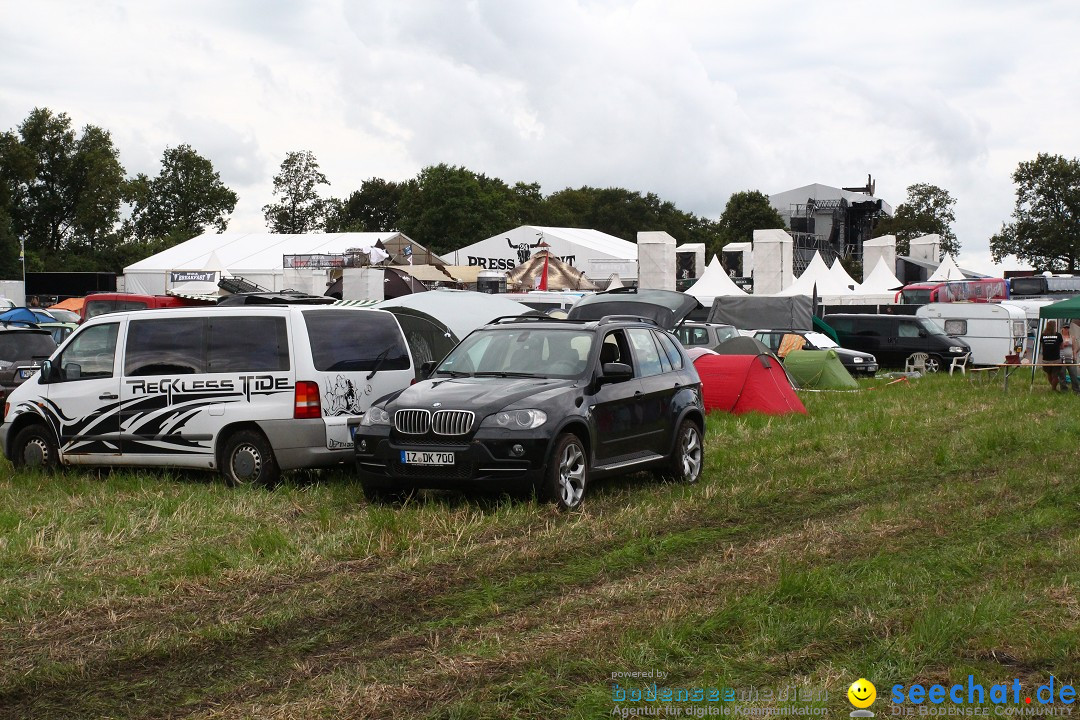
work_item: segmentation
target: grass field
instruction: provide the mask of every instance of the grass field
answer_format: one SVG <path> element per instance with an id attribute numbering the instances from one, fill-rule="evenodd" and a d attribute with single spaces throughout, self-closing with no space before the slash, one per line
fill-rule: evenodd
<path id="1" fill-rule="evenodd" d="M 583 512 L 564 515 L 535 502 L 432 493 L 401 509 L 369 506 L 348 472 L 297 477 L 272 490 L 229 490 L 208 475 L 156 472 L 17 473 L 0 464 L 0 718 L 600 718 L 627 704 L 613 702 L 612 673 L 659 672 L 661 687 L 734 688 L 741 697 L 731 707 L 774 707 L 792 685 L 837 718 L 850 712 L 845 690 L 859 676 L 877 684 L 877 717 L 889 714 L 890 686 L 963 682 L 970 673 L 985 686 L 1019 679 L 1028 695 L 1054 675 L 1059 683 L 1080 683 L 1080 398 L 1050 394 L 1042 377 L 1032 392 L 1015 380 L 1008 393 L 942 375 L 893 385 L 864 380 L 862 393 L 804 393 L 809 417 L 711 416 L 708 423 L 706 475 L 697 485 L 662 484 L 643 474 L 592 487 Z M 725 703 L 669 703 L 685 717 Z M 640 689 L 652 680 L 619 677 L 619 689 Z"/>

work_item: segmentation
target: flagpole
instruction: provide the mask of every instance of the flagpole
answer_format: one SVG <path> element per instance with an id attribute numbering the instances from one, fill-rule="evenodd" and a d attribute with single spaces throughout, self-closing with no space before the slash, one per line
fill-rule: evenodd
<path id="1" fill-rule="evenodd" d="M 25 236 L 20 236 L 20 259 L 22 267 L 23 297 L 23 306 L 27 306 L 26 277 L 25 241 Z"/>

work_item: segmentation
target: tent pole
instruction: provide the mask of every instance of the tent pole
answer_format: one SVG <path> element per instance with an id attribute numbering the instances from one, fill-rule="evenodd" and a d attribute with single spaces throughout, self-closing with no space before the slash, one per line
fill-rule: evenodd
<path id="1" fill-rule="evenodd" d="M 1045 327 L 1045 319 L 1040 317 L 1034 345 L 1032 360 L 1032 367 L 1031 378 L 1029 386 L 1029 393 L 1033 388 L 1036 368 L 1035 366 L 1039 361 L 1039 357 L 1041 346 L 1041 337 Z"/>

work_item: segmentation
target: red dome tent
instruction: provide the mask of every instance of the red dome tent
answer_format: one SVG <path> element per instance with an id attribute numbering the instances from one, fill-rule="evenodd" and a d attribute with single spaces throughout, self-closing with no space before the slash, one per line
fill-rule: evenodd
<path id="1" fill-rule="evenodd" d="M 700 356 L 693 362 L 702 382 L 704 406 L 707 412 L 718 410 L 738 414 L 749 412 L 758 412 L 769 414 L 808 413 L 796 394 L 782 366 L 776 357 L 766 353 L 741 355 L 723 354 Z"/>

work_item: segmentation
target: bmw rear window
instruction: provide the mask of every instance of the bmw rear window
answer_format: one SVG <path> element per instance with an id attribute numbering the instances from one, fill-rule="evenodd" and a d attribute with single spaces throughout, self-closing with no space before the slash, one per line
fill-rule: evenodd
<path id="1" fill-rule="evenodd" d="M 384 370 L 410 370 L 409 354 L 399 326 L 390 313 L 343 309 L 324 309 L 303 311 L 308 331 L 314 365 L 318 371 L 367 371 L 375 369 Z"/>

